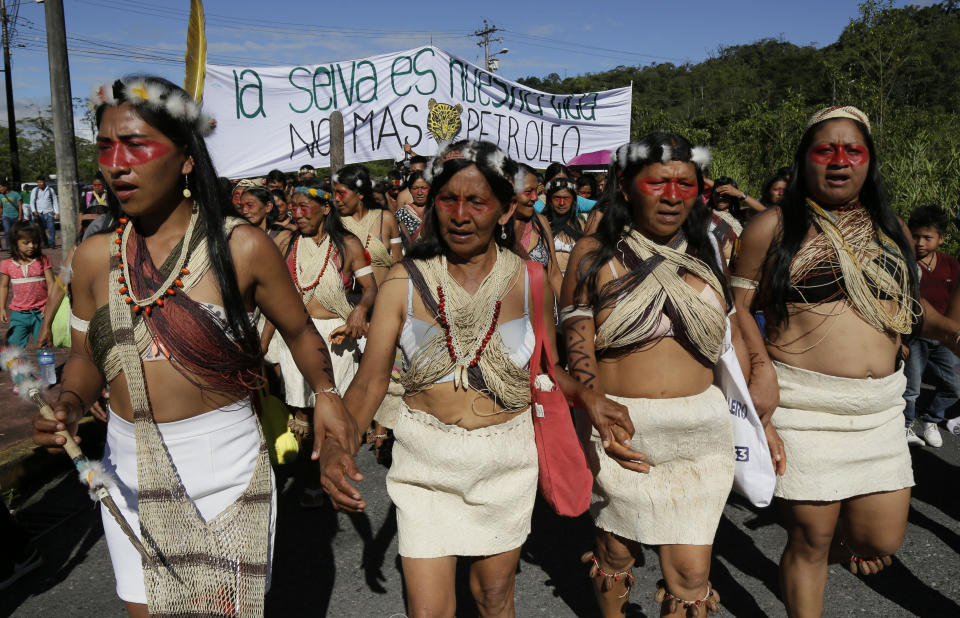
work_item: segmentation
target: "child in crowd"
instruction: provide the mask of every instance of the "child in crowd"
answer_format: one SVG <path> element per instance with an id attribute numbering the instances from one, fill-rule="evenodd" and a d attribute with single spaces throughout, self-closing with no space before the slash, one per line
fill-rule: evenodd
<path id="1" fill-rule="evenodd" d="M 904 395 L 906 405 L 904 410 L 907 441 L 912 445 L 942 446 L 942 439 L 937 425 L 945 420 L 945 412 L 960 399 L 960 359 L 934 339 L 918 338 L 910 344 L 910 354 L 906 364 L 907 388 Z M 951 256 L 937 250 L 943 241 L 949 218 L 940 206 L 928 205 L 915 208 L 907 223 L 913 237 L 920 278 L 920 294 L 941 314 L 946 312 L 950 297 L 960 280 L 960 262 Z M 920 419 L 919 432 L 913 429 L 921 383 L 925 373 L 932 381 L 937 390 Z"/>
<path id="2" fill-rule="evenodd" d="M 42 240 L 39 228 L 27 222 L 17 222 L 11 230 L 11 258 L 0 261 L 0 323 L 11 323 L 7 335 L 7 344 L 25 348 L 31 337 L 35 340 L 39 335 L 43 318 L 43 310 L 47 301 L 48 291 L 55 284 L 50 259 L 43 255 L 40 248 Z M 9 314 L 6 305 L 8 290 L 11 285 L 13 289 Z"/>

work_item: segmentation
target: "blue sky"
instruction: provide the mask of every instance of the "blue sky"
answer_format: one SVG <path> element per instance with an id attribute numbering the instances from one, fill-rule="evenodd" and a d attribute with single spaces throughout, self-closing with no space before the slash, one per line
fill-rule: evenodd
<path id="1" fill-rule="evenodd" d="M 317 0 L 205 0 L 210 63 L 253 66 L 308 64 L 351 59 L 433 43 L 454 54 L 473 61 L 482 61 L 482 50 L 469 34 L 481 28 L 484 20 L 504 30 L 494 50 L 510 49 L 502 58 L 500 73 L 511 79 L 554 72 L 562 76 L 603 71 L 618 65 L 643 65 L 655 62 L 698 62 L 714 54 L 720 47 L 752 42 L 765 37 L 781 38 L 799 45 L 832 43 L 858 10 L 856 0 L 687 2 L 683 4 L 634 0 L 523 2 L 496 2 L 482 8 L 461 1 L 433 2 L 325 2 Z M 64 0 L 74 97 L 87 97 L 91 85 L 129 72 L 151 72 L 181 83 L 189 0 Z M 43 6 L 31 0 L 7 0 L 8 12 L 18 14 L 13 40 L 12 72 L 18 117 L 28 116 L 50 101 Z M 1 105 L 0 124 L 6 124 L 5 106 Z M 430 5 L 430 13 L 413 8 Z"/>

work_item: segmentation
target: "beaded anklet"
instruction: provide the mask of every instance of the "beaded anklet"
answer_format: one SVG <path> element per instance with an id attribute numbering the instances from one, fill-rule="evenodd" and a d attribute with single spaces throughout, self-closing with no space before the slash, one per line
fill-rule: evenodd
<path id="1" fill-rule="evenodd" d="M 654 598 L 657 603 L 664 603 L 665 601 L 669 603 L 668 609 L 670 614 L 676 612 L 678 607 L 682 607 L 686 611 L 688 618 L 694 618 L 698 615 L 700 606 L 706 606 L 708 612 L 715 612 L 719 611 L 719 596 L 708 581 L 706 595 L 701 599 L 692 601 L 688 601 L 675 596 L 666 590 L 665 580 L 660 580 L 657 584 L 657 590 Z"/>
<path id="2" fill-rule="evenodd" d="M 605 592 L 611 589 L 614 582 L 619 582 L 621 578 L 625 580 L 626 589 L 623 595 L 618 595 L 618 598 L 625 598 L 629 593 L 634 583 L 634 576 L 631 569 L 626 571 L 612 573 L 608 573 L 601 568 L 593 552 L 588 552 L 581 557 L 581 561 L 585 563 L 592 562 L 589 573 L 589 578 L 594 578 L 599 575 L 602 575 L 604 579 L 601 585 L 601 590 Z"/>

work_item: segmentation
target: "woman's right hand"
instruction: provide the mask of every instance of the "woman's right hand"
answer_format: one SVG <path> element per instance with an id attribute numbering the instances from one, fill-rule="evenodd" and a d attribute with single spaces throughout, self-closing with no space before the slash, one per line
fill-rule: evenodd
<path id="1" fill-rule="evenodd" d="M 0 307 L 0 323 L 7 323 L 8 321 L 8 315 L 5 307 Z M 4 300 L 0 302 L 4 302 L 5 300 L 4 298 Z"/>
<path id="2" fill-rule="evenodd" d="M 587 390 L 581 396 L 585 408 L 591 422 L 600 436 L 602 444 L 607 454 L 623 468 L 647 474 L 650 470 L 649 464 L 645 463 L 646 455 L 629 449 L 630 439 L 635 434 L 635 429 L 630 418 L 628 409 L 623 405 L 613 401 L 596 391 Z"/>
<path id="3" fill-rule="evenodd" d="M 317 458 L 321 475 L 321 486 L 330 498 L 334 508 L 348 512 L 360 513 L 365 509 L 366 504 L 357 488 L 350 481 L 361 482 L 364 478 L 357 468 L 353 456 L 346 452 L 337 440 L 328 439 L 323 442 Z"/>
<path id="4" fill-rule="evenodd" d="M 55 432 L 66 429 L 78 444 L 81 439 L 76 435 L 79 421 L 84 411 L 78 402 L 70 398 L 59 401 L 52 406 L 56 421 L 50 420 L 38 413 L 34 418 L 33 426 L 34 430 L 33 437 L 34 442 L 40 446 L 46 447 L 49 452 L 53 453 L 62 452 L 65 438 Z"/>
<path id="5" fill-rule="evenodd" d="M 739 199 L 745 193 L 738 188 L 733 187 L 732 185 L 726 184 L 719 187 L 714 187 L 714 190 L 720 195 L 729 197 L 733 197 Z"/>

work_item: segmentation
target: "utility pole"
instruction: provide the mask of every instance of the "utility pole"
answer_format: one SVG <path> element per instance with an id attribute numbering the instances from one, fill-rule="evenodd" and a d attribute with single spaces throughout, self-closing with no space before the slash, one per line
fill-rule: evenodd
<path id="1" fill-rule="evenodd" d="M 471 35 L 481 39 L 477 44 L 484 49 L 484 65 L 487 70 L 491 72 L 496 72 L 499 67 L 499 60 L 496 56 L 507 53 L 507 48 L 491 55 L 489 47 L 491 42 L 503 42 L 502 37 L 491 37 L 491 35 L 503 30 L 494 26 L 488 25 L 487 20 L 483 20 L 483 29 L 475 32 Z"/>
<path id="2" fill-rule="evenodd" d="M 11 189 L 19 191 L 21 176 L 13 93 L 12 92 L 12 82 L 8 28 L 9 18 L 6 9 L 6 0 L 0 0 L 0 21 L 2 21 L 2 40 L 4 63 L 4 70 L 8 123 L 8 127 L 11 168 Z"/>
<path id="3" fill-rule="evenodd" d="M 75 143 L 72 98 L 65 31 L 63 0 L 45 0 L 45 14 L 55 146 L 63 257 L 65 261 L 69 251 L 76 243 L 76 230 L 79 207 L 79 196 L 76 147 Z"/>

